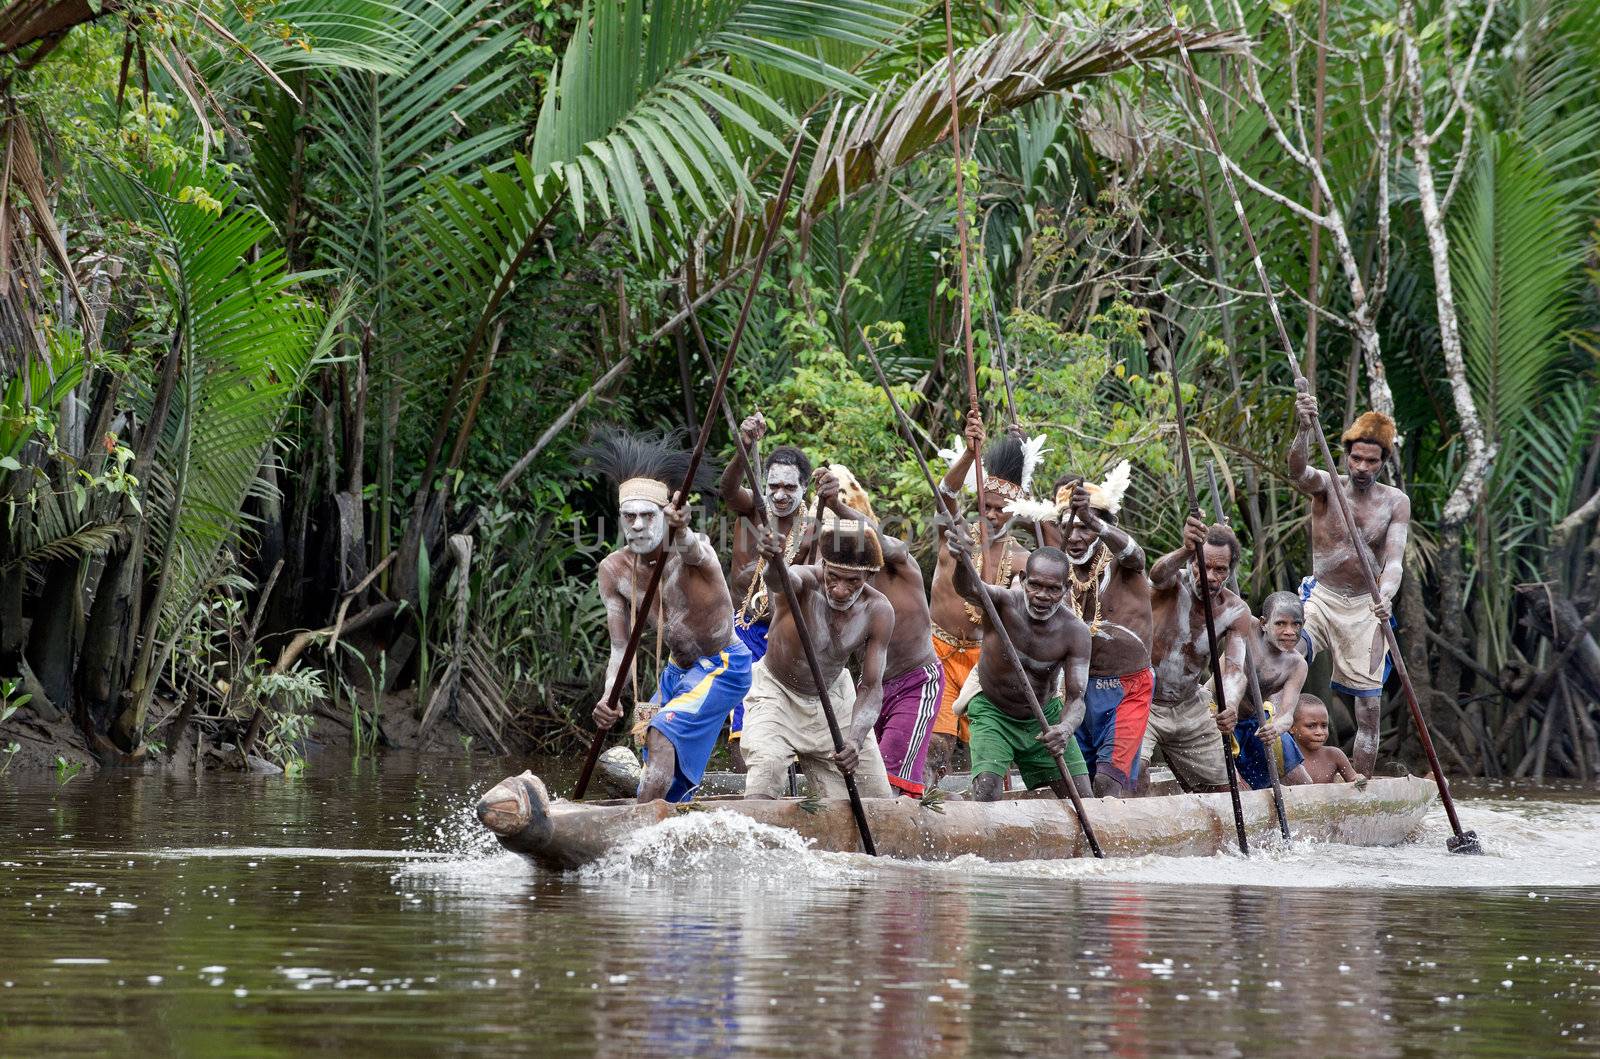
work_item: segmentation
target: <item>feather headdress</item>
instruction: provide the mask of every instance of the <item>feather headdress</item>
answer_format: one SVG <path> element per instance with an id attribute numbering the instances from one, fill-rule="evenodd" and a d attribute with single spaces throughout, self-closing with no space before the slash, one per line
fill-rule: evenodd
<path id="1" fill-rule="evenodd" d="M 665 507 L 673 491 L 680 489 L 692 455 L 683 447 L 683 432 L 633 432 L 610 425 L 597 428 L 575 453 L 583 473 L 606 477 L 618 488 L 618 503 L 633 499 L 644 499 Z M 717 482 L 718 473 L 709 460 L 702 459 L 692 489 L 710 495 Z"/>
<path id="2" fill-rule="evenodd" d="M 1047 435 L 1039 434 L 1023 440 L 1007 433 L 991 442 L 985 449 L 982 456 L 986 487 L 1009 500 L 1021 499 L 1028 495 L 1033 475 L 1043 455 L 1050 450 L 1046 447 Z M 938 454 L 953 466 L 964 449 L 958 437 L 950 449 L 940 449 Z M 970 490 L 976 488 L 976 471 L 970 471 L 963 486 Z"/>
<path id="3" fill-rule="evenodd" d="M 1099 511 L 1114 515 L 1119 513 L 1122 500 L 1131 482 L 1131 464 L 1126 458 L 1113 467 L 1104 480 L 1098 484 L 1085 481 L 1081 484 L 1090 497 L 1090 506 Z M 1075 480 L 1063 484 L 1057 489 L 1054 508 L 1058 515 L 1064 515 L 1071 502 L 1072 489 L 1079 483 Z"/>

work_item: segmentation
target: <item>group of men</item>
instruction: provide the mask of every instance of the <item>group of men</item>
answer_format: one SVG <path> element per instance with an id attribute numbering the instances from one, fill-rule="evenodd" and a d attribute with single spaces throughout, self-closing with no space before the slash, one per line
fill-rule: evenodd
<path id="1" fill-rule="evenodd" d="M 1301 393 L 1287 467 L 1294 486 L 1311 500 L 1312 572 L 1298 588 L 1267 595 L 1258 618 L 1236 589 L 1240 541 L 1226 525 L 1188 518 L 1181 547 L 1152 562 L 1118 518 L 1130 474 L 1125 460 L 1098 484 L 1077 473 L 1060 476 L 1043 499 L 1033 498 L 1032 477 L 1044 443 L 1015 429 L 990 442 L 975 411 L 936 493 L 943 538 L 929 587 L 906 542 L 885 532 L 856 476 L 839 463 L 817 468 L 794 446 L 775 447 L 754 475 L 738 455 L 720 476 L 719 495 L 739 521 L 727 573 L 709 538 L 691 527 L 678 490 L 689 459 L 670 437 L 604 432 L 584 450 L 586 460 L 616 483 L 625 545 L 599 563 L 612 649 L 595 723 L 608 729 L 624 716 L 611 687 L 630 678 L 621 665 L 631 628 L 644 621 L 668 652 L 653 696 L 635 709 L 646 762 L 638 798 L 691 799 L 726 725 L 735 766 L 746 769 L 746 797 L 781 797 L 796 766 L 820 797 L 842 797 L 850 773 L 863 797 L 917 796 L 969 756 L 972 798 L 1000 798 L 1014 768 L 1025 786 L 1066 792 L 1062 764 L 1083 796 L 1126 797 L 1141 792 L 1156 750 L 1186 791 L 1227 790 L 1227 758 L 1232 756 L 1241 785 L 1260 789 L 1277 773 L 1286 784 L 1352 780 L 1372 773 L 1377 750 L 1378 702 L 1388 672 L 1382 628 L 1400 584 L 1410 515 L 1406 494 L 1376 480 L 1395 443 L 1394 423 L 1381 413 L 1365 412 L 1343 434 L 1346 474 L 1335 476 L 1308 466 L 1308 442 L 1319 427 L 1316 399 Z M 1332 690 L 1354 701 L 1354 764 L 1330 745 L 1327 707 L 1303 691 L 1310 659 L 1319 651 L 1332 656 Z M 756 452 L 767 426 L 758 413 L 740 425 L 740 452 Z M 1344 490 L 1360 533 L 1352 542 L 1331 490 Z M 1378 573 L 1380 600 L 1365 593 L 1362 552 Z M 969 511 L 977 477 L 972 453 L 982 451 L 982 509 Z M 646 586 L 661 564 L 659 600 L 640 614 Z M 1215 631 L 1222 694 L 1214 686 L 1209 624 Z M 836 746 L 823 709 L 824 697 L 837 720 L 843 746 Z"/>

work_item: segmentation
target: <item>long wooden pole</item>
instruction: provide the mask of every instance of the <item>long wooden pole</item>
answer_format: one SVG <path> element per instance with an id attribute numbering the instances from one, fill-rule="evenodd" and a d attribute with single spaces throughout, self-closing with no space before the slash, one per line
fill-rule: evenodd
<path id="1" fill-rule="evenodd" d="M 1218 638 L 1216 632 L 1203 541 L 1195 544 L 1192 549 L 1208 642 L 1214 689 L 1214 700 L 1220 712 L 1227 708 Z M 1173 389 L 1180 453 L 1185 476 L 1189 514 L 1198 518 L 1200 514 L 1187 435 L 1185 410 L 1175 360 L 1169 355 L 1168 367 Z M 1241 854 L 1248 855 L 1248 846 L 1237 775 L 1228 734 L 1219 732 L 1221 747 L 1230 793 L 1238 844 Z"/>
<path id="2" fill-rule="evenodd" d="M 1282 838 L 1287 842 L 1292 840 L 1287 817 L 1280 775 L 1274 750 L 1269 746 L 1265 751 L 1269 778 L 1273 795 L 1274 808 Z M 1260 715 L 1264 709 L 1252 639 L 1245 638 L 1245 663 L 1248 697 L 1255 711 Z M 1222 501 L 1214 462 L 1208 460 L 1206 465 L 1211 497 L 1216 519 L 1224 521 Z M 1231 575 L 1226 586 L 1237 592 L 1238 584 L 1236 575 Z"/>
<path id="3" fill-rule="evenodd" d="M 969 575 L 980 588 L 980 598 L 988 628 L 996 634 L 1000 647 L 1026 694 L 1030 710 L 1043 733 L 1050 727 L 1033 689 L 1032 679 L 1023 666 L 1015 647 L 969 557 L 963 557 L 962 561 Z M 919 447 L 908 418 L 895 397 L 870 341 L 863 332 L 865 349 L 880 384 L 889 400 L 902 435 L 916 458 L 936 503 L 940 501 L 936 480 Z M 1104 856 L 1062 753 L 1054 752 L 1053 756 L 1062 777 L 1067 794 L 1086 840 L 1096 858 Z"/>
<path id="4" fill-rule="evenodd" d="M 1310 385 L 1297 358 L 1234 180 L 1226 162 L 1224 152 L 1182 31 L 1169 0 L 1163 0 L 1174 32 L 1180 59 L 1195 96 L 1197 107 L 1233 205 L 1283 351 L 1295 379 L 1297 390 L 1308 393 Z M 1385 622 L 1379 622 L 1390 655 L 1454 835 L 1446 843 L 1450 852 L 1479 855 L 1482 851 L 1475 832 L 1463 830 L 1446 779 L 1393 629 Z M 1340 479 L 1338 470 L 1322 430 L 1315 430 L 1319 448 L 1329 477 L 1331 491 L 1355 550 L 1365 586 L 1374 603 L 1383 601 L 1377 580 Z"/>
<path id="5" fill-rule="evenodd" d="M 717 377 L 711 398 L 678 497 L 679 501 L 686 502 L 699 468 L 738 348 L 740 344 L 764 269 L 795 182 L 799 160 L 805 140 L 805 130 L 803 124 L 797 135 L 783 175 L 773 214 L 774 219 L 764 234 L 752 270 L 752 277 Z M 670 530 L 662 548 L 661 557 L 651 574 L 637 612 L 640 617 L 633 625 L 616 675 L 608 692 L 607 703 L 611 709 L 617 708 L 626 674 L 631 670 L 646 621 L 659 589 L 662 574 L 669 562 L 675 535 Z M 598 728 L 591 742 L 574 793 L 576 800 L 583 798 L 605 739 L 606 728 Z"/>
<path id="6" fill-rule="evenodd" d="M 778 578 L 817 692 L 821 708 L 836 754 L 844 749 L 844 737 L 828 692 L 829 683 L 824 677 L 809 628 L 805 620 L 787 562 L 781 550 L 771 561 Z M 755 521 L 775 535 L 777 531 L 776 520 L 766 500 L 755 458 L 746 445 L 740 432 L 735 429 L 733 436 L 739 457 L 743 461 L 755 511 Z M 853 772 L 842 772 L 854 820 L 866 853 L 876 857 L 877 853 Z M 696 339 L 704 353 L 709 351 L 696 314 L 691 311 L 689 320 Z M 820 506 L 819 501 L 819 520 L 813 530 L 818 543 L 821 537 Z M 803 507 L 796 517 L 803 520 L 805 515 Z M 731 407 L 723 410 L 732 421 Z M 719 393 L 715 399 L 722 402 L 723 396 Z"/>

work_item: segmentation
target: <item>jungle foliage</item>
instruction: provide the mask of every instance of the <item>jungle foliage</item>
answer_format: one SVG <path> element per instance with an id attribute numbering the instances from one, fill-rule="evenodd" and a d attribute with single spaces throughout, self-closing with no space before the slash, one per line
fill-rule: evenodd
<path id="1" fill-rule="evenodd" d="M 1174 545 L 1182 513 L 1167 371 L 1187 386 L 1198 458 L 1216 463 L 1248 550 L 1242 583 L 1253 602 L 1306 572 L 1305 506 L 1285 481 L 1294 391 L 1220 167 L 1228 166 L 1331 437 L 1358 408 L 1392 410 L 1405 438 L 1393 470 L 1417 512 L 1399 630 L 1451 769 L 1478 775 L 1600 775 L 1600 652 L 1583 617 L 1600 613 L 1600 261 L 1600 48 L 1595 0 L 1302 0 L 1169 6 L 1142 0 L 954 6 L 967 200 L 955 197 L 943 7 L 918 0 L 268 0 L 258 4 L 13 3 L 0 7 L 0 402 L 0 674 L 34 716 L 69 716 L 102 760 L 140 758 L 198 721 L 288 762 L 314 714 L 338 714 L 372 745 L 383 692 L 412 687 L 423 726 L 450 712 L 488 746 L 560 746 L 581 732 L 605 657 L 603 615 L 587 575 L 616 526 L 602 489 L 571 474 L 566 453 L 597 420 L 697 428 L 713 375 L 685 320 L 693 304 L 715 354 L 729 338 L 759 236 L 780 225 L 732 384 L 735 409 L 765 411 L 776 436 L 857 471 L 885 513 L 916 523 L 931 507 L 862 353 L 872 340 L 932 450 L 950 443 L 966 406 L 954 218 L 971 218 L 975 344 L 990 429 L 1015 421 L 1052 439 L 1043 476 L 1135 464 L 1126 522 L 1154 553 Z M 1178 19 L 1193 51 L 1224 148 L 1213 152 L 1174 51 Z M 782 217 L 772 207 L 794 137 L 803 137 L 799 187 Z M 1385 754 L 1415 753 L 1404 710 L 1385 711 Z"/>

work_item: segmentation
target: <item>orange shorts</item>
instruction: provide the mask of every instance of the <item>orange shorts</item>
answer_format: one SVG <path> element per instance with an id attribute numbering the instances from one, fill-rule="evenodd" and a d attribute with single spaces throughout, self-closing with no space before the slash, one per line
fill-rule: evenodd
<path id="1" fill-rule="evenodd" d="M 953 645 L 935 636 L 932 641 L 932 646 L 943 668 L 945 680 L 938 712 L 934 722 L 933 733 L 956 736 L 963 742 L 969 742 L 969 724 L 966 716 L 956 716 L 953 706 L 968 676 L 979 660 L 982 647 L 976 646 L 966 648 Z"/>

